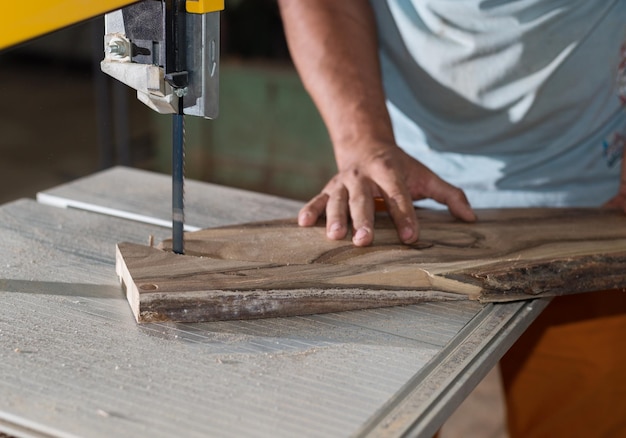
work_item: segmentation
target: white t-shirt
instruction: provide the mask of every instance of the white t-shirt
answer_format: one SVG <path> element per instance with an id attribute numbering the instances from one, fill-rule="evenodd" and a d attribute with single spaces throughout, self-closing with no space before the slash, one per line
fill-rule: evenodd
<path id="1" fill-rule="evenodd" d="M 626 0 L 370 0 L 377 17 L 383 78 L 397 143 L 447 181 L 464 189 L 473 207 L 544 206 L 593 206 L 601 204 L 616 194 L 619 186 L 621 149 L 626 141 L 626 115 L 617 87 L 620 64 L 626 62 Z"/>

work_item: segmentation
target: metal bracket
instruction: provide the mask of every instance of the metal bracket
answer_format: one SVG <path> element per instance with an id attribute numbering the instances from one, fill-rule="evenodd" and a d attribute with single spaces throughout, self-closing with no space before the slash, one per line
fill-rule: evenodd
<path id="1" fill-rule="evenodd" d="M 184 14 L 186 51 L 184 71 L 168 66 L 168 56 L 166 44 L 166 6 L 164 1 L 145 1 L 105 15 L 105 57 L 101 64 L 102 71 L 136 90 L 138 99 L 152 109 L 163 114 L 177 113 L 179 97 L 185 96 L 183 114 L 215 119 L 218 115 L 219 85 L 219 47 L 220 27 L 219 12 L 199 14 Z"/>

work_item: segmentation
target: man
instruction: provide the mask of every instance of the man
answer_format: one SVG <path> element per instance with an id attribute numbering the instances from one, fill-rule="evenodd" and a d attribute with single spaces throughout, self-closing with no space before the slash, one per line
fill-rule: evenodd
<path id="1" fill-rule="evenodd" d="M 626 60 L 623 45 L 626 40 L 626 1 L 589 2 L 582 0 L 279 0 L 292 58 L 330 133 L 339 173 L 301 211 L 297 220 L 301 226 L 310 226 L 325 213 L 329 239 L 345 239 L 351 219 L 354 245 L 368 246 L 374 238 L 374 197 L 383 197 L 402 241 L 409 244 L 419 239 L 419 225 L 414 212 L 414 200 L 425 206 L 445 205 L 453 215 L 466 222 L 477 220 L 472 207 L 552 206 L 588 206 L 605 204 L 626 211 L 626 160 L 620 160 L 626 140 L 626 113 L 622 107 L 619 83 Z M 603 388 L 616 378 L 622 358 L 609 351 L 590 351 L 594 344 L 611 345 L 605 319 L 611 318 L 611 336 L 626 334 L 625 294 L 592 294 L 598 308 L 567 324 L 576 328 L 562 334 L 582 341 L 567 350 L 572 376 L 585 375 L 585 358 L 592 354 L 608 367 L 591 389 Z M 549 320 L 536 336 L 539 341 L 526 345 L 519 355 L 526 362 L 505 373 L 512 435 L 527 436 L 563 436 L 565 412 L 551 416 L 550 409 L 536 402 L 537 409 L 546 408 L 541 414 L 523 407 L 533 391 L 520 389 L 530 369 L 549 383 L 555 370 L 547 364 L 536 371 L 533 357 L 543 361 L 553 346 L 542 344 L 548 325 L 555 334 Z M 626 408 L 624 402 L 598 413 L 592 403 L 577 405 L 569 414 L 580 415 L 572 424 L 593 422 L 593 431 L 626 431 L 617 409 Z M 571 313 L 587 305 L 587 296 L 554 301 L 548 310 L 571 305 Z"/>

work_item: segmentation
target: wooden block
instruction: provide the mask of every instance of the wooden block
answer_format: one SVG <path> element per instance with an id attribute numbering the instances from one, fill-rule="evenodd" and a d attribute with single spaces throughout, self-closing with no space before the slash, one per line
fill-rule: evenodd
<path id="1" fill-rule="evenodd" d="M 168 239 L 157 248 L 121 242 L 117 248 L 117 271 L 126 289 L 127 296 L 138 322 L 161 321 L 204 321 L 298 315 L 408 304 L 429 300 L 470 299 L 485 301 L 508 301 L 599 290 L 626 288 L 626 216 L 616 211 L 593 209 L 505 209 L 478 211 L 479 221 L 473 224 L 461 223 L 442 211 L 418 210 L 421 231 L 419 242 L 413 245 L 400 244 L 391 220 L 384 213 L 377 218 L 374 245 L 364 248 L 355 248 L 349 239 L 334 242 L 325 238 L 324 223 L 310 228 L 299 228 L 294 220 L 280 220 L 201 230 L 185 234 L 185 256 L 171 253 L 171 243 Z"/>

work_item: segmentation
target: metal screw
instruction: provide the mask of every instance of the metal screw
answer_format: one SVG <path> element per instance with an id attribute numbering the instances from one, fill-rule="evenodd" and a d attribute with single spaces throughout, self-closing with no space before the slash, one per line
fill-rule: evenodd
<path id="1" fill-rule="evenodd" d="M 174 94 L 175 92 L 176 96 L 181 97 L 186 96 L 188 93 L 188 88 L 186 87 L 181 87 L 183 88 L 178 88 L 174 89 Z"/>
<path id="2" fill-rule="evenodd" d="M 127 44 L 123 40 L 116 38 L 110 40 L 105 50 L 107 54 L 114 58 L 123 58 L 128 56 Z"/>

